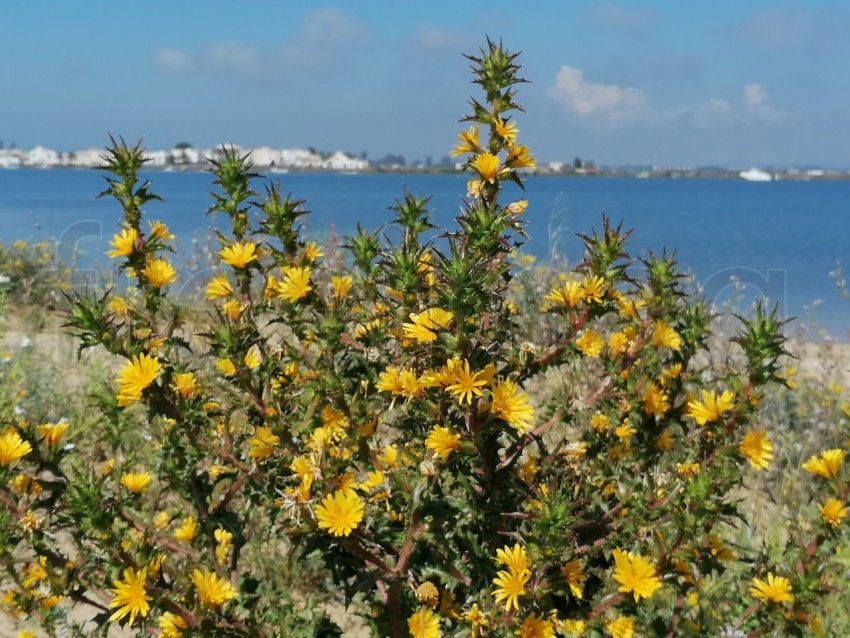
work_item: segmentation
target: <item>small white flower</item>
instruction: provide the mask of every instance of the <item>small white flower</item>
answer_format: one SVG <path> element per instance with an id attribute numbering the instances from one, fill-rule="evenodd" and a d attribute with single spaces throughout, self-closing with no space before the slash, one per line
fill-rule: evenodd
<path id="1" fill-rule="evenodd" d="M 32 345 L 32 341 L 29 337 L 25 336 L 23 336 L 19 342 L 19 346 L 22 348 L 28 348 Z"/>
<path id="2" fill-rule="evenodd" d="M 10 283 L 11 279 L 10 277 L 4 274 L 0 274 L 0 284 Z"/>
<path id="3" fill-rule="evenodd" d="M 25 409 L 17 405 L 13 407 L 13 412 L 16 416 L 20 416 L 25 414 Z"/>

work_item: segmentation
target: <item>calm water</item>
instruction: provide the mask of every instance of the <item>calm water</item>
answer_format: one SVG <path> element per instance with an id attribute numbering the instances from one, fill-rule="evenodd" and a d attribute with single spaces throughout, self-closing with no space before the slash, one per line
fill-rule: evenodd
<path id="1" fill-rule="evenodd" d="M 850 326 L 850 302 L 840 300 L 831 272 L 839 260 L 850 269 L 850 182 L 790 182 L 752 183 L 736 180 L 700 180 L 532 177 L 527 181 L 529 253 L 541 258 L 556 254 L 574 263 L 581 259 L 581 242 L 574 235 L 601 226 L 601 211 L 635 229 L 630 242 L 632 255 L 645 255 L 648 250 L 676 249 L 681 265 L 695 274 L 709 297 L 719 303 L 730 299 L 732 275 L 747 283 L 744 298 L 765 295 L 782 306 L 783 313 L 815 321 L 838 338 L 847 339 Z M 0 240 L 55 238 L 89 255 L 102 256 L 119 222 L 119 210 L 113 201 L 94 199 L 105 183 L 97 171 L 0 170 Z M 284 190 L 307 201 L 309 231 L 318 236 L 326 235 L 331 224 L 339 235 L 352 232 L 359 220 L 370 230 L 389 220 L 387 208 L 407 188 L 412 192 L 430 195 L 435 224 L 452 229 L 467 178 L 457 175 L 353 175 L 292 173 L 279 176 Z M 208 173 L 155 173 L 147 175 L 165 201 L 148 206 L 149 216 L 166 222 L 184 248 L 208 231 L 212 218 L 203 215 L 210 203 L 211 177 Z M 506 202 L 520 191 L 508 184 Z"/>

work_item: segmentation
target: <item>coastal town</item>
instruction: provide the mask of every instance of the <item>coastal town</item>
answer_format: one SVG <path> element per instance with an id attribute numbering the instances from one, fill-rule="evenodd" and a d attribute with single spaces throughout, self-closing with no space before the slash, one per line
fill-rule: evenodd
<path id="1" fill-rule="evenodd" d="M 273 173 L 285 173 L 291 171 L 336 172 L 354 173 L 367 172 L 450 172 L 463 170 L 463 163 L 444 157 L 435 162 L 430 158 L 408 162 L 403 155 L 390 154 L 378 159 L 368 159 L 365 152 L 358 157 L 342 151 L 328 152 L 307 148 L 244 147 L 234 143 L 221 144 L 208 149 L 198 149 L 187 143 L 179 143 L 169 150 L 146 150 L 147 169 L 169 171 L 196 171 L 209 169 L 210 162 L 222 159 L 226 151 L 232 150 L 240 154 L 248 154 L 256 168 Z M 640 178 L 701 178 L 742 179 L 747 181 L 766 182 L 777 180 L 850 180 L 850 171 L 825 169 L 818 166 L 784 167 L 779 169 L 707 167 L 666 167 L 654 165 L 617 167 L 597 166 L 594 162 L 576 157 L 571 161 L 540 162 L 532 169 L 519 169 L 525 173 L 544 175 L 633 177 Z M 38 145 L 28 150 L 14 147 L 5 148 L 0 141 L 0 169 L 28 168 L 45 169 L 61 168 L 84 169 L 100 167 L 104 161 L 104 148 L 93 147 L 72 151 L 60 151 Z"/>

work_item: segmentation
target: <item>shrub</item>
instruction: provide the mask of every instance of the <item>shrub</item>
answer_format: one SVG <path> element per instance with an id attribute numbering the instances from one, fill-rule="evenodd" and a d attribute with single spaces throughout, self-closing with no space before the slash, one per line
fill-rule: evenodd
<path id="1" fill-rule="evenodd" d="M 790 524 L 787 543 L 772 549 L 733 542 L 745 517 L 740 495 L 746 477 L 772 465 L 774 448 L 758 421 L 760 403 L 768 386 L 781 382 L 782 322 L 759 306 L 733 339 L 742 365 L 715 372 L 708 364 L 711 313 L 705 301 L 687 295 L 675 262 L 667 253 L 642 260 L 645 276 L 637 277 L 626 249 L 627 233 L 605 221 L 601 230 L 585 236 L 586 258 L 575 270 L 555 278 L 544 296 L 525 289 L 522 307 L 512 297 L 513 257 L 523 241 L 525 201 L 501 202 L 535 162 L 514 127 L 516 55 L 490 42 L 471 62 L 486 99 L 475 100 L 456 149 L 473 175 L 457 228 L 434 238 L 425 198 L 405 193 L 393 209 L 399 238 L 393 243 L 361 228 L 344 242 L 348 260 L 333 267 L 301 233 L 302 203 L 271 185 L 259 193 L 249 159 L 229 152 L 213 169 L 219 191 L 210 210 L 226 213 L 231 227 L 218 233 L 220 266 L 206 289 L 210 316 L 203 322 L 174 303 L 170 293 L 179 276 L 167 257 L 173 237 L 162 223 L 142 224 L 142 209 L 156 195 L 139 179 L 143 150 L 117 141 L 107 152 L 108 190 L 123 210 L 123 225 L 111 243 L 118 268 L 135 281 L 135 295 L 74 296 L 67 325 L 84 349 L 100 346 L 121 362 L 112 388 L 93 397 L 102 424 L 98 443 L 82 449 L 63 447 L 67 424 L 39 425 L 8 418 L 0 442 L 4 602 L 57 636 L 77 606 L 94 611 L 85 631 L 100 636 L 115 622 L 168 637 L 334 635 L 336 630 L 314 605 L 340 591 L 379 636 L 606 636 L 798 635 L 822 631 L 824 599 L 841 581 L 831 555 L 844 540 L 848 484 L 842 449 L 825 450 L 802 467 L 814 475 L 821 510 Z M 545 313 L 545 330 L 522 314 Z"/>

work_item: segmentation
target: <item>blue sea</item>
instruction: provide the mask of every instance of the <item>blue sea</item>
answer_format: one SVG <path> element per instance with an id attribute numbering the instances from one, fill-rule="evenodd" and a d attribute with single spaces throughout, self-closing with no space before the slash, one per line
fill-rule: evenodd
<path id="1" fill-rule="evenodd" d="M 529 240 L 522 250 L 544 264 L 554 257 L 574 265 L 582 259 L 582 244 L 575 234 L 600 229 L 603 210 L 614 221 L 634 230 L 629 245 L 632 256 L 646 256 L 649 251 L 675 250 L 681 268 L 694 274 L 708 298 L 720 306 L 734 302 L 740 310 L 760 295 L 779 305 L 782 315 L 796 317 L 809 327 L 811 337 L 819 327 L 841 341 L 850 339 L 850 301 L 841 299 L 833 275 L 839 262 L 850 269 L 850 181 L 779 181 L 766 183 L 707 179 L 656 179 L 530 176 L 524 194 L 514 185 L 506 185 L 504 203 L 524 196 L 530 204 L 525 215 Z M 113 200 L 94 198 L 106 185 L 97 170 L 0 170 L 0 240 L 6 243 L 19 239 L 32 240 L 51 238 L 82 261 L 101 258 L 120 221 L 120 209 Z M 308 232 L 319 238 L 354 232 L 358 221 L 374 230 L 392 218 L 387 208 L 407 190 L 428 195 L 434 222 L 443 228 L 454 228 L 468 177 L 460 175 L 291 173 L 272 176 L 280 180 L 283 191 L 306 201 Z M 178 249 L 192 251 L 192 240 L 204 244 L 213 224 L 224 226 L 225 219 L 205 216 L 214 187 L 209 172 L 152 172 L 145 175 L 165 201 L 151 203 L 145 211 L 150 219 L 163 220 L 177 237 Z M 732 279 L 741 281 L 739 296 L 733 293 Z"/>

